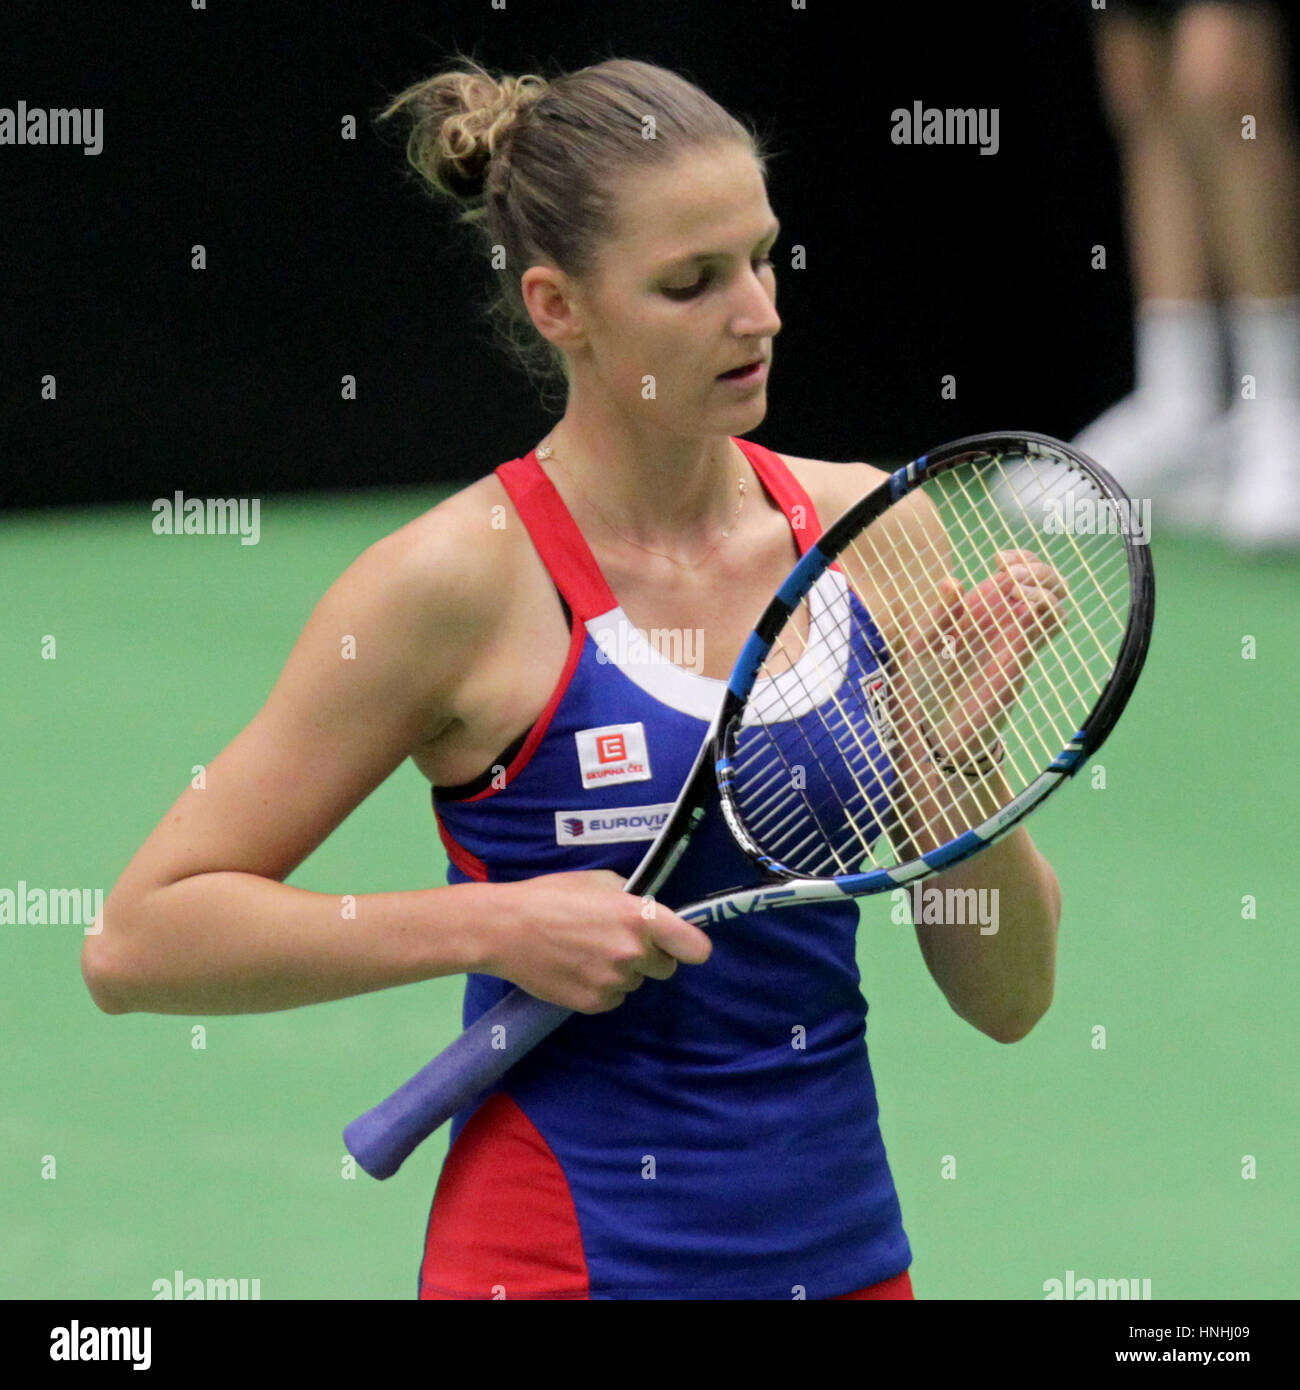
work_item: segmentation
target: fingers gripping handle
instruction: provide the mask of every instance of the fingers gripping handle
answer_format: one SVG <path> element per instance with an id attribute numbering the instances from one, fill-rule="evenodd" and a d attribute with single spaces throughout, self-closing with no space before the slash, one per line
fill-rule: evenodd
<path id="1" fill-rule="evenodd" d="M 344 1132 L 345 1145 L 366 1172 L 381 1180 L 396 1173 L 406 1158 L 423 1140 L 503 1076 L 505 1072 L 568 1018 L 572 1011 L 538 999 L 517 988 L 476 1020 L 457 1040 L 384 1101 L 348 1125 Z"/>

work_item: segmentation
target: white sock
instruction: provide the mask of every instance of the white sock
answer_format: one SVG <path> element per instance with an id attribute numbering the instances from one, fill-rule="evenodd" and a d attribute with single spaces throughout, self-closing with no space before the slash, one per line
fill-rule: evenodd
<path id="1" fill-rule="evenodd" d="M 1107 409 L 1075 438 L 1079 448 L 1096 459 L 1135 498 L 1152 497 L 1161 515 L 1180 525 L 1202 528 L 1213 526 L 1221 493 L 1224 449 L 1213 426 L 1227 407 L 1227 346 L 1217 303 L 1209 300 L 1148 299 L 1140 302 L 1135 312 L 1135 379 L 1133 392 Z"/>
<path id="2" fill-rule="evenodd" d="M 1268 298 L 1243 297 L 1231 300 L 1228 310 L 1228 324 L 1233 360 L 1233 397 L 1241 400 L 1242 376 L 1254 377 L 1254 401 L 1266 406 L 1300 400 L 1300 295 Z"/>
<path id="3" fill-rule="evenodd" d="M 1138 305 L 1135 326 L 1135 393 L 1158 405 L 1175 405 L 1181 413 L 1190 410 L 1206 418 L 1220 412 L 1223 404 L 1225 360 L 1225 344 L 1217 307 L 1212 300 L 1148 299 Z"/>
<path id="4" fill-rule="evenodd" d="M 1233 403 L 1229 418 L 1232 432 L 1231 485 L 1220 521 L 1227 537 L 1250 549 L 1300 548 L 1300 295 L 1270 298 L 1235 298 L 1227 308 L 1233 363 Z M 1253 396 L 1242 397 L 1242 376 L 1254 378 Z"/>

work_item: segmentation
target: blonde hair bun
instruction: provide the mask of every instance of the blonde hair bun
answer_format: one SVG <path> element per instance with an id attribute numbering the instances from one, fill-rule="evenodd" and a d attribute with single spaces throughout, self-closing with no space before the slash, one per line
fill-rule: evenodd
<path id="1" fill-rule="evenodd" d="M 384 113 L 385 117 L 409 106 L 412 123 L 407 153 L 411 164 L 433 184 L 457 198 L 478 198 L 484 192 L 490 161 L 497 155 L 519 115 L 543 95 L 549 85 L 546 78 L 532 74 L 495 78 L 477 64 L 467 59 L 464 68 L 441 73 L 401 93 Z"/>

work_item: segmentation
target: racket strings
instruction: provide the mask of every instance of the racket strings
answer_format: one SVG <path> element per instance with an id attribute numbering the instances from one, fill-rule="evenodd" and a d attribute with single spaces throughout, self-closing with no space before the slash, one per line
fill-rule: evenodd
<path id="1" fill-rule="evenodd" d="M 770 740 L 751 740 L 749 757 L 741 756 L 736 767 L 749 809 L 746 822 L 757 842 L 774 858 L 811 875 L 824 875 L 832 865 L 837 873 L 853 872 L 879 839 L 883 829 L 882 809 L 897 815 L 898 805 L 888 786 L 893 765 L 881 744 L 874 714 L 867 710 L 861 681 L 877 676 L 875 661 L 869 669 L 854 654 L 854 636 L 865 642 L 865 629 L 856 622 L 844 587 L 838 604 L 821 609 L 822 627 L 815 612 L 805 624 L 793 620 L 774 642 L 767 664 L 780 665 L 780 674 L 769 678 L 768 697 L 755 712 L 764 717 L 773 704 L 782 713 L 785 689 L 795 683 L 816 721 L 788 719 L 783 722 L 797 729 L 798 755 L 808 754 L 812 768 L 781 750 L 780 763 L 798 773 L 772 793 L 771 763 L 764 755 L 792 739 L 774 737 L 764 718 L 758 721 Z M 767 774 L 745 785 L 743 779 L 753 766 L 767 767 Z M 828 670 L 818 653 L 828 650 L 836 653 L 836 664 Z M 828 630 L 825 619 L 832 611 L 840 613 Z M 823 833 L 828 819 L 835 825 L 834 834 Z M 809 669 L 817 676 L 816 688 L 808 684 Z"/>
<path id="2" fill-rule="evenodd" d="M 1064 572 L 1060 553 L 1055 556 L 1057 570 L 1067 582 L 1081 570 L 1087 582 L 1083 586 L 1084 593 L 1095 596 L 1104 606 L 1118 631 L 1123 631 L 1123 620 L 1115 610 L 1106 587 L 1072 532 L 1062 532 L 1063 538 L 1076 563 L 1075 571 Z M 1093 615 L 1081 607 L 1076 607 L 1073 616 L 1074 622 L 1065 626 L 1064 637 L 1076 656 L 1084 660 L 1073 636 L 1076 624 L 1081 624 L 1099 651 L 1106 657 L 1105 649 L 1093 624 Z M 1023 549 L 1023 538 L 1013 534 L 1007 524 L 1005 508 L 998 511 L 1009 548 Z M 969 481 L 960 469 L 949 475 L 969 498 Z M 988 528 L 986 513 L 973 504 L 970 509 L 981 521 L 985 535 L 991 542 L 994 538 Z M 1011 483 L 1001 459 L 993 458 L 992 464 L 999 472 L 1004 487 Z M 1108 547 L 1111 563 L 1125 559 L 1124 547 Z M 1041 481 L 1041 471 L 1035 462 L 1027 457 L 1022 465 L 1033 472 L 1036 480 Z M 1049 500 L 1048 489 L 1039 487 L 1040 500 Z M 960 513 L 954 512 L 954 521 L 964 521 Z M 1087 485 L 1091 490 L 1098 491 L 1089 479 Z M 1125 586 L 1127 590 L 1127 565 L 1125 565 Z M 1099 691 L 1094 689 L 1088 695 L 1095 696 Z M 1083 694 L 1076 687 L 1075 695 Z M 1075 475 L 1082 482 L 1082 475 Z"/>
<path id="3" fill-rule="evenodd" d="M 1062 456 L 978 456 L 940 473 L 922 486 L 941 522 L 941 532 L 901 522 L 893 510 L 854 536 L 841 553 L 841 571 L 824 574 L 777 635 L 760 670 L 733 748 L 729 793 L 747 831 L 761 852 L 794 872 L 815 876 L 897 866 L 910 846 L 924 836 L 938 845 L 957 836 L 1028 786 L 1068 743 L 1112 675 L 1128 617 L 1129 569 L 1125 542 L 1114 531 L 1045 526 L 1050 506 L 1072 491 L 1097 506 L 1105 494 Z M 967 591 L 997 573 L 1000 551 L 1024 551 L 1051 566 L 1065 586 L 1054 616 L 1033 606 L 1017 612 L 993 594 L 998 631 L 991 641 L 940 626 L 939 578 L 950 575 Z M 943 796 L 926 787 L 905 785 L 894 756 L 902 744 L 929 749 L 931 782 L 937 766 L 953 789 Z M 1000 682 L 1015 695 L 987 711 L 972 694 L 980 680 Z M 873 650 L 863 613 L 878 633 L 889 632 L 889 652 Z M 940 655 L 936 637 L 951 638 Z"/>
<path id="4" fill-rule="evenodd" d="M 936 500 L 957 560 L 958 575 L 969 582 L 983 577 L 979 571 L 990 568 L 983 562 L 999 549 L 1027 549 L 1025 534 L 1014 534 L 1006 523 L 1005 511 L 999 511 L 1003 534 L 999 539 L 989 528 L 986 514 L 973 504 L 970 474 L 962 468 L 940 476 Z M 1113 665 L 1113 653 L 1097 634 L 1093 613 L 1076 602 L 1081 594 L 1100 593 L 1117 632 L 1122 634 L 1122 621 L 1110 600 L 1106 583 L 1119 565 L 1124 564 L 1123 583 L 1127 588 L 1127 569 L 1123 546 L 1111 546 L 1106 571 L 1101 572 L 1088 561 L 1073 535 L 1065 538 L 1078 563 L 1068 569 L 1057 555 L 1055 567 L 1068 586 L 1067 616 L 1061 635 L 1085 674 L 1099 657 L 1106 676 Z M 1031 727 L 1038 740 L 1037 754 L 1056 752 L 1076 726 L 1066 729 L 1062 725 L 1078 719 L 1078 701 L 1093 702 L 1105 682 L 1091 676 L 1081 683 L 1077 673 L 1061 662 L 1061 679 L 1043 680 L 1041 676 L 1028 685 L 1022 702 L 1034 704 L 1048 728 Z M 916 576 L 908 559 L 921 559 L 924 571 L 929 569 L 919 552 L 909 533 L 904 533 L 911 551 L 911 557 L 894 551 L 890 557 L 882 557 L 870 532 L 865 537 L 876 561 L 910 577 L 915 594 Z M 974 535 L 963 512 L 941 494 L 944 487 L 958 490 L 967 504 L 966 511 L 980 518 L 983 536 Z M 1086 627 L 1095 644 L 1095 654 L 1084 655 L 1073 638 L 1076 620 Z M 965 678 L 977 654 L 969 650 L 949 664 L 955 676 Z M 1042 698 L 1044 688 L 1051 693 L 1064 719 L 1054 720 Z M 1031 623 L 1040 642 L 1050 638 L 1040 615 L 1033 613 Z M 1060 649 L 1038 653 L 1040 663 L 1060 656 Z M 964 742 L 959 750 L 968 758 L 980 752 Z M 909 644 L 908 653 L 915 663 L 925 655 Z M 1008 679 L 1017 675 L 998 662 L 1001 674 Z M 992 463 L 1005 475 L 1000 458 Z M 867 565 L 859 550 L 854 551 L 861 564 Z M 1015 770 L 1015 753 L 1008 751 Z M 927 673 L 932 679 L 936 673 L 932 667 Z M 1065 698 L 1072 691 L 1075 701 Z M 1071 597 L 1075 610 L 1069 611 Z"/>
<path id="5" fill-rule="evenodd" d="M 1105 683 L 1093 673 L 1099 660 L 1105 676 L 1113 666 L 1114 654 L 1097 630 L 1097 609 L 1078 602 L 1081 595 L 1099 594 L 1100 608 L 1112 621 L 1115 637 L 1110 647 L 1117 647 L 1122 622 L 1111 596 L 1115 576 L 1126 557 L 1122 544 L 1103 540 L 1108 555 L 1103 565 L 1095 565 L 1073 532 L 1065 532 L 1051 559 L 1069 585 L 1062 641 L 1038 651 L 1039 675 L 1026 685 L 1020 704 L 1048 718 L 1050 736 L 1032 725 L 1029 732 L 1038 734 L 1039 752 L 1050 753 L 1053 742 L 1058 749 L 1073 731 L 1081 702 L 1090 704 Z M 959 561 L 955 567 L 968 579 L 978 579 L 981 565 L 969 558 L 1004 548 L 1043 550 L 1041 535 L 1015 534 L 1007 524 L 1008 507 L 1000 507 L 991 514 L 1000 524 L 1001 535 L 995 535 L 989 525 L 990 511 L 977 505 L 972 497 L 971 472 L 959 468 L 939 478 L 937 503 Z M 1092 638 L 1093 651 L 1085 653 L 1073 636 L 1081 625 Z M 1047 689 L 1065 720 L 1054 720 L 1041 695 Z M 1028 459 L 1020 468 L 1040 483 L 1041 469 Z M 1008 474 L 1000 458 L 991 460 L 1004 490 Z M 958 493 L 965 506 L 956 506 L 942 496 L 945 485 Z M 1040 615 L 1032 614 L 1031 623 L 1041 641 L 1046 636 Z M 1045 681 L 1041 673 L 1054 659 L 1060 671 Z M 1021 495 L 1015 496 L 1018 508 L 1032 514 Z M 969 659 L 953 668 L 964 674 Z M 1036 492 L 1041 501 L 1049 490 L 1039 487 Z M 978 522 L 978 531 L 967 522 L 972 515 Z M 1073 654 L 1077 670 L 1065 659 Z M 1127 588 L 1127 564 L 1121 580 Z"/>
<path id="6" fill-rule="evenodd" d="M 840 804 L 844 811 L 847 828 L 856 833 L 858 854 L 859 858 L 865 857 L 876 866 L 897 862 L 896 856 L 883 857 L 872 852 L 875 835 L 862 834 L 861 818 L 855 814 L 854 803 L 841 797 Z M 938 828 L 945 832 L 945 838 L 953 838 L 965 828 L 965 824 L 959 822 L 953 809 L 940 806 L 939 811 L 942 823 Z M 844 727 L 851 731 L 861 727 L 862 719 L 855 714 L 846 713 L 846 702 L 842 696 L 838 696 L 832 701 Z M 898 789 L 885 783 L 882 788 L 894 819 L 900 819 L 905 801 L 899 794 Z M 807 842 L 815 842 L 815 836 L 810 834 L 802 842 L 782 844 L 776 847 L 777 852 L 773 857 L 791 858 L 791 849 L 802 849 Z M 823 688 L 833 688 L 843 669 L 842 664 L 830 678 L 822 668 L 817 671 Z M 792 623 L 788 629 L 791 635 L 800 641 L 806 657 L 809 651 L 809 643 L 804 639 L 800 624 Z M 860 804 L 871 800 L 870 794 L 859 785 L 856 801 Z M 815 872 L 819 866 L 815 863 L 805 862 L 801 867 L 806 872 Z M 821 821 L 811 804 L 811 799 L 805 796 L 804 800 L 809 806 L 810 815 Z M 872 759 L 868 753 L 866 760 L 874 764 L 873 771 L 879 773 L 879 759 Z M 860 751 L 866 752 L 862 739 L 860 735 L 855 739 Z M 995 804 L 990 802 L 983 807 L 986 812 L 995 809 Z M 819 755 L 816 762 L 823 765 L 823 760 Z M 782 760 L 788 765 L 790 760 L 786 757 Z M 849 634 L 846 630 L 843 634 L 846 640 Z"/>
<path id="7" fill-rule="evenodd" d="M 864 690 L 859 679 L 858 685 L 848 687 L 852 694 L 849 698 L 838 697 L 835 702 L 837 712 L 848 729 L 859 730 L 867 723 L 887 736 L 897 731 L 892 729 L 880 730 L 877 725 L 878 712 L 867 710 Z M 881 778 L 872 789 L 857 782 L 855 799 L 858 804 L 871 802 L 873 790 L 883 795 L 891 822 L 901 823 L 909 803 L 907 792 L 897 781 Z M 885 839 L 882 853 L 879 834 L 874 836 L 857 834 L 857 861 L 865 860 L 873 867 L 889 867 L 901 861 L 891 841 Z M 938 809 L 947 838 L 954 838 L 966 826 L 959 824 L 952 808 L 940 805 Z M 853 814 L 854 802 L 840 798 L 849 827 L 856 831 L 858 818 Z M 880 774 L 880 761 L 892 772 L 892 761 L 882 747 L 879 760 L 871 759 L 873 772 Z M 842 639 L 847 646 L 852 637 L 852 620 L 847 609 Z M 868 678 L 875 679 L 884 673 L 875 667 Z M 818 872 L 811 862 L 803 865 L 805 872 Z M 794 630 L 796 636 L 800 636 L 797 625 Z M 911 732 L 919 732 L 914 723 Z M 820 673 L 824 682 L 826 673 Z M 861 736 L 856 741 L 861 744 Z"/>
<path id="8" fill-rule="evenodd" d="M 998 540 L 989 529 L 986 515 L 972 503 L 967 509 L 978 518 L 983 532 L 983 538 L 973 536 L 964 513 L 954 507 L 939 507 L 946 521 L 950 539 L 956 534 L 954 549 L 959 558 L 963 556 L 962 541 L 966 542 L 968 550 L 973 547 L 977 553 L 982 538 L 988 541 L 990 550 L 997 548 Z M 1084 586 L 1087 592 L 1099 593 L 1104 601 L 1107 597 L 1096 572 L 1071 536 L 1078 563 L 1075 571 L 1065 569 L 1059 556 L 1055 557 L 1057 570 L 1068 583 L 1078 577 L 1078 568 L 1082 569 L 1090 583 Z M 1013 533 L 1007 523 L 1005 511 L 999 510 L 998 517 L 1004 533 L 1002 538 L 1007 549 L 1023 549 L 1025 537 Z M 970 504 L 970 485 L 964 474 L 959 470 L 944 478 L 962 491 Z M 1092 622 L 1086 611 L 1079 607 L 1076 614 L 1092 632 Z M 1077 655 L 1081 655 L 1073 640 L 1072 627 L 1066 626 L 1066 638 Z M 960 565 L 974 578 L 975 564 Z M 1006 473 L 999 458 L 995 463 L 1005 479 Z M 1122 552 L 1114 558 L 1123 559 Z"/>
<path id="9" fill-rule="evenodd" d="M 1059 637 L 1037 651 L 1038 674 L 1026 683 L 1020 704 L 1043 718 L 1047 728 L 1030 726 L 1029 732 L 1037 734 L 1039 753 L 1050 753 L 1052 743 L 1059 749 L 1077 726 L 1080 704 L 1091 705 L 1105 682 L 1096 675 L 1097 666 L 1108 677 L 1124 624 L 1110 596 L 1120 565 L 1124 566 L 1120 581 L 1127 590 L 1127 566 L 1124 545 L 1112 541 L 1106 545 L 1107 557 L 1102 566 L 1094 564 L 1074 533 L 1065 532 L 1049 558 L 1069 589 L 1062 607 L 1065 620 L 1056 635 L 1047 633 L 1040 613 L 1032 612 L 1029 626 L 1041 644 Z M 1000 524 L 1000 536 L 989 527 L 990 510 L 972 496 L 971 471 L 958 468 L 940 478 L 935 499 L 957 559 L 955 567 L 968 581 L 979 579 L 984 557 L 1000 548 L 1043 551 L 1043 535 L 1026 536 L 1022 526 L 1017 534 L 1008 524 L 1008 508 L 1000 507 L 990 515 Z M 1108 643 L 1099 632 L 1098 609 L 1078 600 L 1095 594 L 1114 636 Z M 1000 458 L 990 460 L 1006 493 L 1007 472 Z M 1020 467 L 1041 481 L 1041 469 L 1028 459 Z M 955 668 L 964 676 L 974 654 L 968 652 Z M 945 486 L 959 494 L 964 507 L 942 495 Z M 1046 690 L 1062 718 L 1056 719 L 1042 697 Z M 1081 629 L 1092 650 L 1085 651 L 1074 635 Z M 1032 515 L 1019 492 L 1015 495 L 1018 508 Z M 984 471 L 977 478 L 982 491 L 987 491 Z M 1048 490 L 1039 486 L 1036 496 L 1046 498 Z M 968 522 L 975 517 L 978 533 Z M 1003 675 L 1015 675 L 1001 666 Z"/>
<path id="10" fill-rule="evenodd" d="M 902 625 L 894 635 L 893 646 L 896 674 L 896 709 L 907 733 L 931 746 L 935 738 L 935 732 L 917 710 L 944 704 L 955 697 L 961 679 L 969 674 L 970 661 L 954 654 L 945 667 L 927 645 L 918 645 L 914 628 Z M 950 734 L 944 741 L 945 751 L 952 755 L 954 750 L 967 761 L 972 761 L 985 751 L 983 746 L 972 748 L 967 738 Z M 882 566 L 886 562 L 874 540 L 867 541 L 872 559 Z M 860 565 L 866 567 L 867 561 L 856 544 L 853 552 Z M 917 604 L 928 622 L 936 611 Z M 914 593 L 917 587 L 915 576 L 910 576 Z M 907 572 L 904 563 L 893 568 Z"/>
<path id="11" fill-rule="evenodd" d="M 870 790 L 881 785 L 890 761 L 865 733 L 861 712 L 849 708 L 841 692 L 851 668 L 854 625 L 847 593 L 841 588 L 829 602 L 820 584 L 773 646 L 765 665 L 769 678 L 754 688 L 762 694 L 747 708 L 746 721 L 755 721 L 769 737 L 739 741 L 735 769 L 750 807 L 750 828 L 756 839 L 782 862 L 815 854 L 804 870 L 816 874 L 851 872 L 861 858 L 861 846 L 872 842 L 877 819 Z M 769 715 L 774 712 L 784 724 L 799 729 L 794 741 L 770 737 Z M 810 776 L 817 787 L 832 792 L 834 805 L 827 807 L 809 794 Z M 853 788 L 849 796 L 840 790 L 846 772 Z M 791 650 L 782 639 L 786 634 L 797 640 L 797 650 Z M 825 666 L 822 653 L 832 653 L 835 665 Z M 797 702 L 787 698 L 792 687 L 800 694 Z M 792 710 L 805 710 L 802 723 Z M 792 762 L 791 750 L 803 761 Z"/>
<path id="12" fill-rule="evenodd" d="M 906 732 L 929 745 L 933 738 L 933 731 L 914 711 L 914 705 L 924 705 L 928 696 L 931 703 L 955 698 L 961 678 L 969 674 L 969 657 L 953 656 L 948 670 L 939 664 L 930 649 L 916 645 L 913 628 L 904 626 L 899 629 L 894 641 L 894 655 L 899 674 L 899 693 L 918 697 L 912 701 L 897 700 L 900 718 L 906 722 Z M 897 563 L 893 563 L 897 550 L 887 557 L 881 555 L 876 540 L 868 535 L 864 538 L 871 552 L 871 560 L 882 569 L 887 565 L 911 580 L 914 601 L 904 606 L 920 610 L 926 623 L 936 616 L 937 610 L 920 601 L 918 583 L 907 562 L 909 557 L 900 555 Z M 973 761 L 985 752 L 984 746 L 973 748 L 967 738 L 957 738 L 956 749 L 967 761 Z M 870 568 L 856 541 L 850 546 L 858 563 L 865 569 Z M 922 667 L 923 690 L 914 688 L 921 683 L 908 677 L 907 671 Z M 922 559 L 913 543 L 910 547 L 912 559 Z M 928 568 L 923 570 L 932 586 L 933 577 Z M 930 550 L 930 559 L 937 558 L 938 552 Z M 952 833 L 952 823 L 942 827 Z M 1017 766 L 1012 755 L 1012 769 Z M 946 745 L 946 750 L 950 753 L 954 750 Z"/>
<path id="13" fill-rule="evenodd" d="M 1066 584 L 1067 592 L 1061 605 L 1063 622 L 1038 654 L 1038 676 L 1028 684 L 1040 712 L 1048 714 L 1041 693 L 1050 692 L 1064 717 L 1051 725 L 1052 739 L 1060 746 L 1076 729 L 1083 710 L 1095 703 L 1115 664 L 1127 617 L 1128 569 L 1126 545 L 1113 536 L 1090 546 L 1082 544 L 1079 536 L 1069 530 L 1046 534 L 1054 537 L 1047 558 Z M 1003 506 L 995 513 L 1008 548 L 1043 550 L 1022 530 L 1013 534 L 1007 521 L 1009 509 Z M 1044 486 L 1044 472 L 1035 460 L 1027 459 L 1019 466 L 1033 476 L 1040 505 L 1051 500 L 1051 486 Z M 1084 486 L 1097 497 L 1101 495 L 1093 482 L 1080 474 L 1067 472 L 1075 490 Z M 994 542 L 986 508 L 973 508 L 986 538 Z M 971 538 L 968 527 L 949 526 L 962 533 L 958 543 L 977 544 L 979 537 Z M 1009 478 L 1000 458 L 994 461 L 1005 495 Z M 1047 637 L 1041 615 L 1035 611 L 1032 620 L 1041 640 Z M 1123 617 L 1113 600 L 1116 589 L 1125 593 Z M 965 485 L 966 477 L 959 469 L 953 476 L 956 483 Z"/>

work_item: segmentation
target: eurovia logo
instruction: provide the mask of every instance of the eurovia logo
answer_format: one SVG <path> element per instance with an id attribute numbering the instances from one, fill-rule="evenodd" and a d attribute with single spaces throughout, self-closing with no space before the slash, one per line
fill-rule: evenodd
<path id="1" fill-rule="evenodd" d="M 581 840 L 584 845 L 655 839 L 673 809 L 673 803 L 656 805 L 610 808 L 598 811 L 563 811 L 555 813 L 556 844 L 565 845 Z"/>

